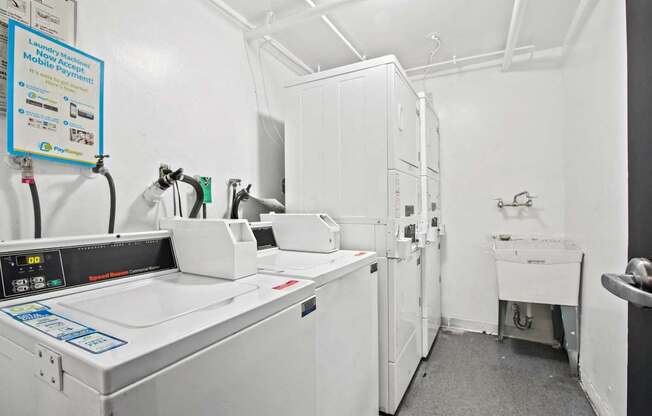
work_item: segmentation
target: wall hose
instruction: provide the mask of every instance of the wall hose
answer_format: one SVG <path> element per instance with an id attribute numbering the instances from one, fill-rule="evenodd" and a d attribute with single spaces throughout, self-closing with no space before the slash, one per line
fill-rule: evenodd
<path id="1" fill-rule="evenodd" d="M 239 206 L 242 201 L 249 199 L 249 193 L 252 186 L 250 183 L 246 188 L 239 191 L 234 195 L 233 199 L 230 218 L 233 219 L 239 219 Z"/>
<path id="2" fill-rule="evenodd" d="M 193 178 L 184 174 L 179 180 L 193 187 L 196 195 L 196 199 L 192 209 L 189 215 L 189 218 L 197 218 L 204 202 L 204 193 L 200 183 Z"/>
<path id="3" fill-rule="evenodd" d="M 104 163 L 104 158 L 108 158 L 110 155 L 99 155 L 95 157 L 98 159 L 96 166 L 91 169 L 94 173 L 103 175 L 107 180 L 109 188 L 110 198 L 110 207 L 109 220 L 108 233 L 113 234 L 115 230 L 116 208 L 116 192 L 115 183 L 112 176 L 109 171 L 105 168 Z"/>
<path id="4" fill-rule="evenodd" d="M 34 238 L 39 239 L 42 237 L 42 230 L 41 211 L 40 200 L 36 183 L 33 179 L 32 181 L 28 182 L 32 199 L 33 204 L 34 218 Z"/>

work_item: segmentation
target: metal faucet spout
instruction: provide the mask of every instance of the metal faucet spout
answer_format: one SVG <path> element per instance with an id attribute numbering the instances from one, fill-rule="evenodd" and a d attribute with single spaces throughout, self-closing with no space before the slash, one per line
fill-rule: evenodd
<path id="1" fill-rule="evenodd" d="M 518 198 L 522 196 L 524 196 L 526 197 L 526 201 L 531 199 L 530 196 L 529 191 L 525 191 L 515 194 L 513 198 L 513 203 L 516 204 L 518 203 Z"/>

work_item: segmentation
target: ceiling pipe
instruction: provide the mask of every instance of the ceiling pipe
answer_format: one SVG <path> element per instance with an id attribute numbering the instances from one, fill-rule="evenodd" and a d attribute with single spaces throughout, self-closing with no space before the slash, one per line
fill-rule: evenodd
<path id="1" fill-rule="evenodd" d="M 268 45 L 269 45 L 273 48 L 285 58 L 292 62 L 295 65 L 299 67 L 307 74 L 311 74 L 316 72 L 302 60 L 298 57 L 291 51 L 281 43 L 275 39 L 267 35 L 264 39 Z"/>
<path id="2" fill-rule="evenodd" d="M 248 40 L 258 39 L 287 29 L 298 24 L 302 23 L 321 16 L 328 12 L 366 0 L 336 0 L 321 5 L 317 5 L 306 10 L 298 12 L 283 18 L 279 19 L 272 23 L 255 29 L 250 30 L 245 33 L 245 38 Z"/>
<path id="3" fill-rule="evenodd" d="M 405 72 L 409 74 L 426 70 L 430 71 L 433 73 L 446 67 L 467 65 L 472 63 L 475 64 L 493 60 L 505 55 L 506 49 L 498 51 L 470 56 L 460 58 L 456 57 L 451 60 L 415 67 L 406 70 Z M 535 50 L 535 45 L 527 45 L 529 46 L 518 47 L 513 50 L 513 56 L 531 53 Z"/>
<path id="4" fill-rule="evenodd" d="M 564 62 L 570 54 L 577 38 L 594 7 L 597 3 L 597 0 L 581 0 L 577 8 L 566 35 L 562 44 L 562 49 L 561 62 Z"/>
<path id="5" fill-rule="evenodd" d="M 503 71 L 508 71 L 511 65 L 514 53 L 524 18 L 528 0 L 514 0 L 514 6 L 510 24 L 504 58 L 502 67 Z"/>
<path id="6" fill-rule="evenodd" d="M 242 15 L 230 6 L 221 0 L 209 0 L 212 4 L 218 8 L 219 10 L 233 21 L 239 25 L 242 29 L 251 30 L 257 27 L 251 23 Z"/>
<path id="7" fill-rule="evenodd" d="M 329 27 L 342 41 L 353 53 L 357 57 L 362 61 L 366 59 L 366 56 L 359 52 L 355 46 L 344 35 L 336 26 L 331 20 L 330 18 L 325 15 L 322 15 L 321 18 Z M 317 7 L 313 0 L 305 0 L 305 2 L 311 6 L 312 9 Z"/>
<path id="8" fill-rule="evenodd" d="M 286 47 L 275 39 L 270 36 L 263 36 L 262 39 L 285 59 L 292 63 L 296 67 L 301 68 L 303 72 L 309 74 L 315 72 L 307 64 L 293 53 Z M 208 0 L 225 15 L 243 29 L 248 31 L 256 29 L 256 26 L 250 22 L 242 15 L 223 1 L 221 0 Z M 302 73 L 293 68 L 291 69 L 298 74 Z"/>

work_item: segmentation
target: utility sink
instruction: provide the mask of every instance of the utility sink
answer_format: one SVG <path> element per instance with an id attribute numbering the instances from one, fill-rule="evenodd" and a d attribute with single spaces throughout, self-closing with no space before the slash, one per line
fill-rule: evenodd
<path id="1" fill-rule="evenodd" d="M 493 242 L 493 251 L 496 263 L 498 286 L 498 296 L 500 300 L 509 301 L 570 306 L 577 306 L 579 301 L 581 266 L 583 254 L 579 247 L 573 242 L 565 239 L 526 237 L 512 237 L 504 240 L 497 236 Z"/>

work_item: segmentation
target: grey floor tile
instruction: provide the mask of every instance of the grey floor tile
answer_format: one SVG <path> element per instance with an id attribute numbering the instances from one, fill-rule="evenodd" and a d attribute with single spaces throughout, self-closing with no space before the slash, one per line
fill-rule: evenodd
<path id="1" fill-rule="evenodd" d="M 519 340 L 508 339 L 499 344 L 494 336 L 470 333 L 454 333 L 442 331 L 428 361 L 422 363 L 399 411 L 398 416 L 524 416 L 591 416 L 595 415 L 576 379 L 570 376 L 567 358 L 564 352 L 555 350 L 548 346 Z"/>

